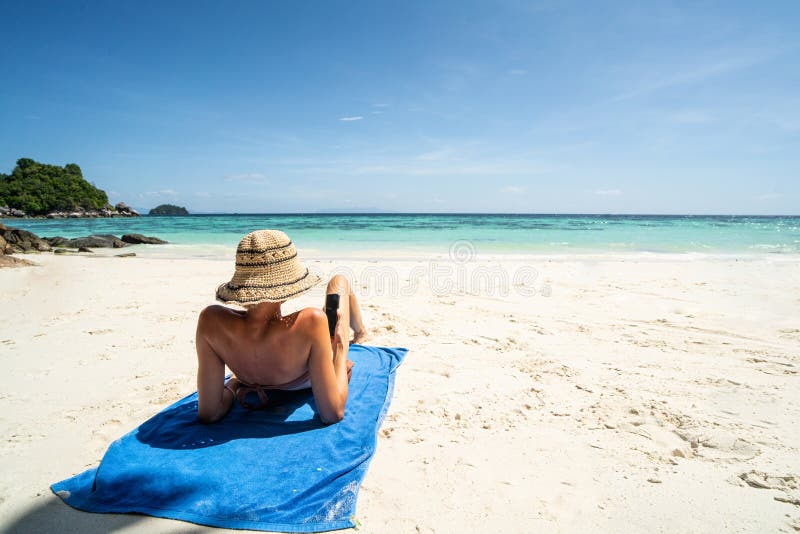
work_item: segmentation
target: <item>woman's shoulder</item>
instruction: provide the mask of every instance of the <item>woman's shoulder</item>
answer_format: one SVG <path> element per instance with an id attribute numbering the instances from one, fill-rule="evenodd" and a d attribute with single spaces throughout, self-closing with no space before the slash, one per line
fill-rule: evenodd
<path id="1" fill-rule="evenodd" d="M 307 322 L 315 322 L 323 319 L 328 320 L 323 310 L 319 308 L 311 307 L 306 307 L 296 312 L 296 322 L 300 321 Z"/>
<path id="2" fill-rule="evenodd" d="M 295 328 L 307 333 L 312 333 L 320 327 L 320 325 L 327 325 L 327 318 L 325 314 L 321 309 L 312 307 L 307 307 L 296 312 L 296 317 L 294 323 Z"/>
<path id="3" fill-rule="evenodd" d="M 225 306 L 215 304 L 205 307 L 200 313 L 200 321 L 215 320 L 222 320 L 232 318 L 240 318 L 244 316 L 245 312 L 229 308 Z"/>

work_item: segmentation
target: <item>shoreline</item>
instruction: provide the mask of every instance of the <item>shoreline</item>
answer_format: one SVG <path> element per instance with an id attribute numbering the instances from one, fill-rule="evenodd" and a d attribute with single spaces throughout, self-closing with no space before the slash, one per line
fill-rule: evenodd
<path id="1" fill-rule="evenodd" d="M 800 253 L 790 252 L 653 252 L 645 251 L 569 252 L 555 253 L 551 252 L 529 253 L 478 253 L 466 259 L 453 258 L 447 251 L 415 251 L 393 252 L 381 249 L 356 249 L 349 251 L 328 251 L 298 247 L 298 251 L 302 259 L 312 261 L 358 261 L 376 263 L 383 261 L 416 262 L 433 262 L 461 264 L 497 262 L 523 262 L 528 261 L 561 262 L 690 262 L 699 261 L 722 262 L 755 262 L 759 261 L 774 262 L 800 262 Z M 112 248 L 93 248 L 91 253 L 70 252 L 64 256 L 73 257 L 113 257 L 122 252 L 135 252 L 140 259 L 167 260 L 183 260 L 234 261 L 236 247 L 216 244 L 202 245 L 188 245 L 169 243 L 163 245 L 129 244 L 124 250 Z M 35 261 L 37 257 L 54 256 L 53 252 L 14 253 L 14 255 Z"/>

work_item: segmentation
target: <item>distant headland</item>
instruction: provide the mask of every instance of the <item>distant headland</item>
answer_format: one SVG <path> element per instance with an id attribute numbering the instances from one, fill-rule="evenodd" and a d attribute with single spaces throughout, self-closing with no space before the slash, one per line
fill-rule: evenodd
<path id="1" fill-rule="evenodd" d="M 189 213 L 185 207 L 178 206 L 170 204 L 163 204 L 149 210 L 149 215 L 189 215 Z"/>
<path id="2" fill-rule="evenodd" d="M 55 165 L 40 163 L 28 158 L 20 158 L 10 175 L 0 173 L 0 217 L 78 218 L 87 217 L 126 217 L 139 216 L 138 212 L 121 201 L 112 207 L 105 192 L 83 178 L 82 171 L 77 164 L 71 163 L 62 167 Z"/>

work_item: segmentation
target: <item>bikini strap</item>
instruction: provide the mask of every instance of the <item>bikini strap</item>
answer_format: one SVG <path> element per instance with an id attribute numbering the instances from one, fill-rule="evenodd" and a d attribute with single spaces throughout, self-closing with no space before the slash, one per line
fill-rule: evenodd
<path id="1" fill-rule="evenodd" d="M 243 382 L 237 378 L 236 388 L 231 389 L 226 382 L 225 387 L 231 391 L 236 399 L 243 408 L 250 410 L 257 410 L 264 409 L 270 406 L 270 399 L 266 393 L 265 389 L 281 389 L 301 383 L 308 380 L 310 374 L 307 370 L 302 376 L 295 380 L 277 387 L 256 385 Z M 252 392 L 256 393 L 259 399 L 259 403 L 255 405 L 247 401 L 247 395 Z M 354 363 L 348 359 L 346 364 L 347 366 L 347 376 L 348 382 L 351 380 Z"/>

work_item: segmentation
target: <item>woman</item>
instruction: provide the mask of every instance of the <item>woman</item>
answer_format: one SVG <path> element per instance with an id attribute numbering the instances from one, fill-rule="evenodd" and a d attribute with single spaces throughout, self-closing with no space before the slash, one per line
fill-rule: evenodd
<path id="1" fill-rule="evenodd" d="M 340 297 L 337 326 L 334 335 L 330 336 L 326 314 L 318 308 L 306 308 L 287 316 L 281 314 L 281 303 L 308 291 L 322 280 L 300 263 L 294 246 L 286 234 L 276 230 L 260 230 L 249 234 L 242 239 L 237 249 L 235 272 L 231 281 L 218 287 L 216 300 L 245 307 L 244 312 L 217 305 L 210 306 L 203 310 L 198 321 L 196 344 L 198 356 L 198 414 L 201 421 L 211 423 L 223 418 L 236 399 L 247 408 L 259 408 L 267 405 L 269 389 L 295 390 L 311 387 L 321 420 L 326 423 L 335 423 L 343 418 L 348 392 L 349 369 L 352 363 L 347 360 L 349 332 L 351 326 L 354 332 L 353 342 L 361 342 L 366 334 L 357 300 L 346 278 L 340 275 L 333 276 L 328 284 L 326 294 L 337 293 Z M 224 382 L 226 364 L 234 375 L 228 382 Z M 259 403 L 254 406 L 247 399 L 258 395 Z"/>

